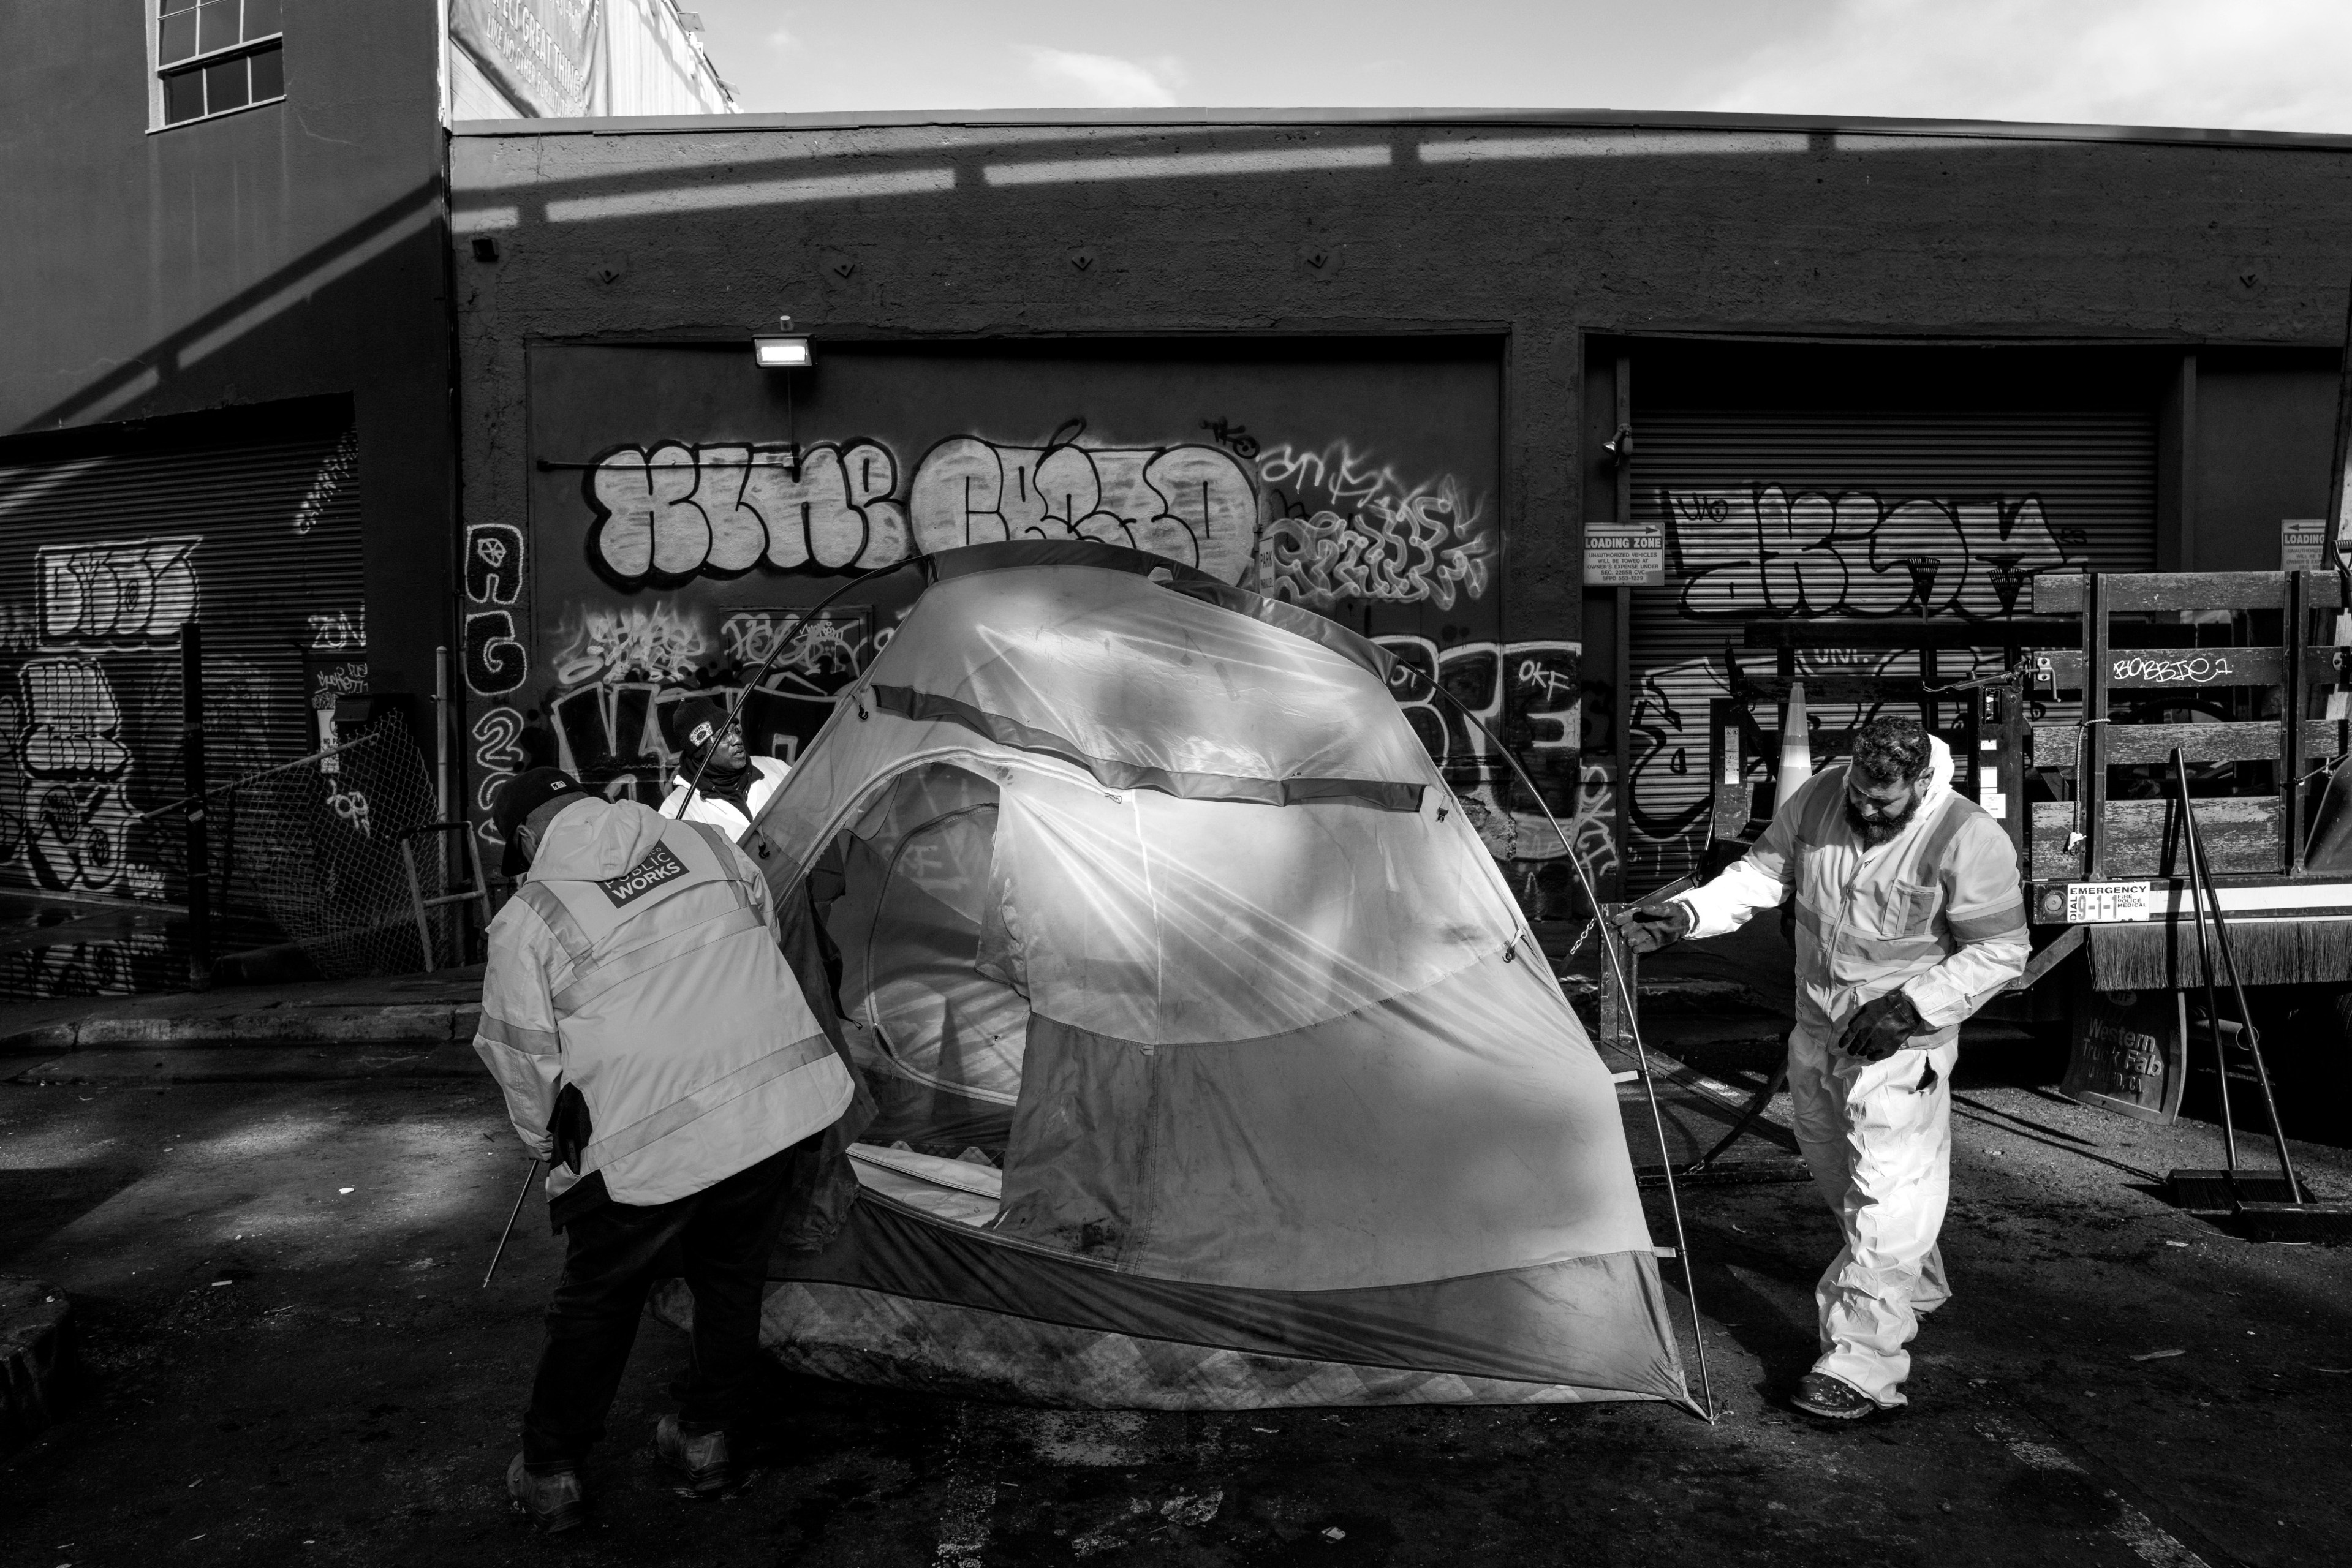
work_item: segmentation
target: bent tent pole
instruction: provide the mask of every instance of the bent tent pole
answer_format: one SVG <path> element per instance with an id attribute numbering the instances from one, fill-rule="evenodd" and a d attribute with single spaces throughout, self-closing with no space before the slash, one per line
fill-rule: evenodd
<path id="1" fill-rule="evenodd" d="M 776 639 L 749 681 L 743 682 L 727 710 L 721 730 L 734 727 L 750 695 L 766 676 L 777 656 L 793 642 L 813 618 L 851 591 L 880 576 L 929 560 L 929 552 L 919 552 L 881 567 L 872 569 L 846 581 L 814 604 Z M 691 776 L 680 801 L 681 819 L 696 797 L 709 759 L 708 748 Z"/>
<path id="2" fill-rule="evenodd" d="M 1672 1161 L 1665 1156 L 1667 1144 L 1649 1061 L 1639 1028 L 1636 998 L 1609 933 L 1601 933 L 1601 942 L 1610 977 L 1617 985 L 1659 1147 L 1675 1239 L 1676 1255 L 1683 1267 L 1693 1318 L 1694 1343 L 1701 1382 L 1705 1417 L 1711 1426 L 1717 1421 L 1696 1288 L 1695 1270 L 1687 1240 Z M 1589 873 L 1568 835 L 1519 762 L 1484 719 L 1426 673 L 1401 663 L 1394 667 L 1408 668 L 1486 737 L 1538 805 L 1555 832 L 1597 919 L 1601 914 L 1601 904 Z"/>

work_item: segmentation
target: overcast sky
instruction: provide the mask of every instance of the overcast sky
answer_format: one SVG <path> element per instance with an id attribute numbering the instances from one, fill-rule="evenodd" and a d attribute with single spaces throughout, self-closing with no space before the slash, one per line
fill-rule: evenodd
<path id="1" fill-rule="evenodd" d="M 1193 0 L 1182 5 L 1091 0 L 686 0 L 705 17 L 711 57 L 749 111 L 1094 107 L 1520 107 L 1748 110 L 1808 114 L 1971 118 L 2352 132 L 2352 0 Z"/>

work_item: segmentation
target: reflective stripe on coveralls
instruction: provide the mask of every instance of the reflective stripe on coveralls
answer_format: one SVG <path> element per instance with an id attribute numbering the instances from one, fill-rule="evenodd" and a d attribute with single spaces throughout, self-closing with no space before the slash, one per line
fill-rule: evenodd
<path id="1" fill-rule="evenodd" d="M 540 1148 L 558 1084 L 579 1087 L 594 1122 L 577 1175 L 558 1166 L 549 1173 L 551 1197 L 599 1170 L 614 1202 L 654 1205 L 702 1189 L 819 1130 L 839 1115 L 854 1090 L 773 938 L 764 886 L 719 826 L 667 820 L 635 803 L 598 802 L 572 806 L 553 824 L 532 873 L 494 924 L 477 1047 L 504 1086 L 519 1133 Z"/>
<path id="2" fill-rule="evenodd" d="M 1934 742 L 1937 767 L 1911 822 L 1883 845 L 1867 846 L 1844 814 L 1846 768 L 1825 769 L 1798 792 L 1748 856 L 1683 901 L 1692 907 L 1695 936 L 1720 935 L 1792 893 L 1797 899 L 1797 1025 L 1790 1039 L 1790 1081 L 1796 1132 L 1819 1189 L 1839 1220 L 1843 1244 L 1816 1286 L 1822 1354 L 1815 1369 L 1843 1379 L 1883 1406 L 1901 1405 L 1917 1315 L 1949 1297 L 1936 1240 L 1948 1199 L 1949 1085 L 1959 1023 L 2022 969 L 2028 945 L 2013 849 L 1997 822 L 1948 789 L 1948 748 Z M 1927 1027 L 1909 1048 L 1872 1064 L 1836 1051 L 1838 1034 L 1864 1002 L 1899 988 L 1907 992 Z"/>

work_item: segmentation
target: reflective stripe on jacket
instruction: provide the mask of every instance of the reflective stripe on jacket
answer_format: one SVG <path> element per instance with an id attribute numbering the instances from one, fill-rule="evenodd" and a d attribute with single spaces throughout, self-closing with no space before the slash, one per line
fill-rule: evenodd
<path id="1" fill-rule="evenodd" d="M 548 1176 L 551 1197 L 599 1170 L 614 1202 L 651 1206 L 698 1192 L 831 1124 L 850 1103 L 854 1088 L 777 945 L 775 918 L 765 881 L 718 828 L 667 820 L 640 804 L 590 800 L 568 807 L 552 821 L 529 877 L 491 924 L 477 1050 L 502 1085 L 516 1130 L 536 1154 L 550 1153 L 549 1123 L 561 1087 L 576 1086 L 587 1103 L 593 1128 L 577 1176 L 559 1165 Z"/>
<path id="2" fill-rule="evenodd" d="M 1705 886 L 1680 897 L 1695 914 L 1694 936 L 1717 936 L 1740 926 L 1757 910 L 1795 894 L 1798 1023 L 1822 1034 L 1837 1029 L 1866 1000 L 1902 988 L 1931 1030 L 1909 1042 L 1923 1049 L 1952 1041 L 1958 1025 L 2021 972 L 2030 948 L 2014 848 L 1994 819 L 1948 789 L 1949 748 L 1935 740 L 1935 772 L 1911 821 L 1891 841 L 1868 847 L 1843 810 L 1847 766 L 1833 766 L 1814 776 L 1784 805 L 1749 854 Z"/>

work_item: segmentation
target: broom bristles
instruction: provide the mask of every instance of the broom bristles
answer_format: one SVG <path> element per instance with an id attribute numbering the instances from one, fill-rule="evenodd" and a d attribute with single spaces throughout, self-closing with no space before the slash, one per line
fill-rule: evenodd
<path id="1" fill-rule="evenodd" d="M 2254 986 L 2352 981 L 2352 919 L 2326 918 L 2305 920 L 2231 920 L 2228 934 L 2242 985 Z M 2099 991 L 2200 988 L 2206 983 L 2192 921 L 2093 926 L 2087 933 L 2092 984 Z M 2227 986 L 2226 967 L 2215 952 L 2211 982 L 2217 986 Z"/>

